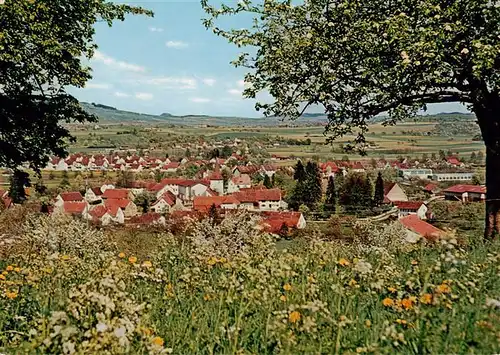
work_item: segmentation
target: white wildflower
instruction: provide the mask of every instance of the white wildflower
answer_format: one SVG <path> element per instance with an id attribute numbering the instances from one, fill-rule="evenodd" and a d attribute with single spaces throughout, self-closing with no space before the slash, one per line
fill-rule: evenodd
<path id="1" fill-rule="evenodd" d="M 99 333 L 105 332 L 108 328 L 108 326 L 104 323 L 101 322 L 96 325 L 96 328 L 97 332 L 101 332 Z"/>

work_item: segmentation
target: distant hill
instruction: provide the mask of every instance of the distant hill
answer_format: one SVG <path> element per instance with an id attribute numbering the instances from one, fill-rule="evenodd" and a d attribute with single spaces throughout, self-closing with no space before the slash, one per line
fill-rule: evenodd
<path id="1" fill-rule="evenodd" d="M 237 117 L 226 117 L 203 115 L 186 115 L 178 116 L 167 113 L 163 113 L 159 115 L 153 115 L 121 110 L 111 106 L 95 103 L 82 102 L 81 104 L 86 111 L 99 117 L 99 122 L 102 124 L 138 123 L 153 124 L 165 124 L 185 126 L 198 126 L 202 125 L 215 126 L 278 126 L 289 125 L 300 126 L 323 125 L 327 123 L 327 116 L 323 113 L 304 113 L 300 119 L 293 121 L 286 119 L 277 117 L 259 118 Z M 455 112 L 449 113 L 442 113 L 431 115 L 422 115 L 408 121 L 438 122 L 442 123 L 446 122 L 475 121 L 475 116 L 471 114 Z M 384 121 L 387 117 L 379 116 L 370 121 L 375 123 Z"/>

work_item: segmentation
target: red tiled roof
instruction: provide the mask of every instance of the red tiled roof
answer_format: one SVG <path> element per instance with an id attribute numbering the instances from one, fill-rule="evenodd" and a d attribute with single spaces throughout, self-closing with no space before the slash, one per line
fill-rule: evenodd
<path id="1" fill-rule="evenodd" d="M 235 170 L 237 170 L 242 174 L 252 174 L 257 172 L 260 170 L 260 166 L 250 165 L 248 166 L 239 166 L 235 167 Z"/>
<path id="2" fill-rule="evenodd" d="M 106 189 L 102 196 L 103 198 L 110 199 L 127 199 L 129 194 L 129 191 L 126 189 Z"/>
<path id="3" fill-rule="evenodd" d="M 461 193 L 461 194 L 466 192 L 468 193 L 472 193 L 485 194 L 486 192 L 486 188 L 481 186 L 476 185 L 472 185 L 460 184 L 459 185 L 455 185 L 444 190 L 444 192 L 455 193 Z"/>
<path id="4" fill-rule="evenodd" d="M 90 189 L 94 192 L 94 194 L 97 196 L 101 196 L 103 194 L 100 188 L 98 187 L 94 187 Z"/>
<path id="5" fill-rule="evenodd" d="M 449 157 L 446 159 L 449 164 L 456 165 L 460 165 L 461 163 L 458 158 L 454 157 Z"/>
<path id="6" fill-rule="evenodd" d="M 254 189 L 250 188 L 248 189 L 241 189 L 240 191 L 233 194 L 240 202 L 249 202 L 270 201 L 281 201 L 281 189 Z"/>
<path id="7" fill-rule="evenodd" d="M 175 169 L 179 168 L 180 164 L 181 163 L 176 162 L 172 162 L 168 164 L 165 164 L 163 168 L 166 169 Z"/>
<path id="8" fill-rule="evenodd" d="M 60 193 L 60 197 L 61 197 L 63 201 L 67 202 L 68 201 L 83 201 L 83 198 L 80 192 L 68 192 L 64 193 Z"/>
<path id="9" fill-rule="evenodd" d="M 424 188 L 424 191 L 430 192 L 434 192 L 435 191 L 438 189 L 438 185 L 436 184 L 431 183 L 427 184 Z"/>
<path id="10" fill-rule="evenodd" d="M 321 163 L 321 167 L 320 165 L 322 171 L 325 172 L 329 169 L 332 171 L 330 172 L 337 172 L 340 170 L 336 163 L 334 162 L 327 162 L 322 164 Z"/>
<path id="11" fill-rule="evenodd" d="M 234 177 L 231 179 L 234 184 L 237 185 L 251 185 L 251 178 L 247 175 L 243 175 L 235 177 Z"/>
<path id="12" fill-rule="evenodd" d="M 151 205 L 154 206 L 160 202 L 158 201 L 164 200 L 169 206 L 173 206 L 175 204 L 176 200 L 176 196 L 170 191 L 166 191 L 154 204 Z"/>
<path id="13" fill-rule="evenodd" d="M 409 229 L 423 237 L 427 239 L 434 240 L 438 238 L 443 232 L 443 231 L 426 222 L 421 220 L 417 215 L 410 215 L 398 220 L 408 229 Z"/>
<path id="14" fill-rule="evenodd" d="M 127 199 L 108 199 L 104 202 L 106 207 L 113 208 L 114 206 L 118 206 L 119 208 L 124 209 L 131 203 L 131 201 Z"/>
<path id="15" fill-rule="evenodd" d="M 86 207 L 87 207 L 87 203 L 85 202 L 84 202 L 65 201 L 63 204 L 63 209 L 66 213 L 75 214 L 82 214 Z"/>
<path id="16" fill-rule="evenodd" d="M 234 204 L 238 205 L 241 203 L 234 196 L 230 195 L 224 196 L 198 196 L 194 197 L 193 204 L 193 210 L 203 211 L 208 210 L 213 204 L 218 208 L 224 204 Z"/>
<path id="17" fill-rule="evenodd" d="M 279 212 L 270 211 L 261 213 L 263 219 L 262 223 L 264 226 L 264 230 L 270 233 L 278 233 L 281 229 L 284 223 L 289 228 L 297 227 L 302 213 L 298 212 Z"/>
<path id="18" fill-rule="evenodd" d="M 213 172 L 211 175 L 210 173 L 209 180 L 223 180 L 223 177 L 221 173 L 217 172 Z"/>
<path id="19" fill-rule="evenodd" d="M 425 202 L 419 201 L 393 201 L 393 204 L 399 208 L 400 209 L 409 210 L 413 210 L 417 211 L 424 203 Z"/>
<path id="20" fill-rule="evenodd" d="M 102 205 L 100 205 L 93 208 L 93 209 L 89 211 L 89 213 L 92 217 L 100 219 L 101 218 L 108 212 L 108 208 Z"/>
<path id="21" fill-rule="evenodd" d="M 397 183 L 384 183 L 384 195 L 386 195 L 393 189 L 396 184 Z"/>

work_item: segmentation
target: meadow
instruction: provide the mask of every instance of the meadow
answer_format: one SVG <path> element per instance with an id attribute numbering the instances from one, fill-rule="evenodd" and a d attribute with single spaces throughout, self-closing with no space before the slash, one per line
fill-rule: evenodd
<path id="1" fill-rule="evenodd" d="M 169 230 L 127 231 L 98 230 L 66 217 L 48 217 L 29 214 L 20 207 L 0 214 L 0 229 L 4 242 L 0 244 L 0 344 L 0 351 L 18 353 L 84 353 L 265 354 L 284 353 L 330 354 L 497 353 L 500 349 L 500 242 L 484 243 L 478 235 L 468 238 L 452 233 L 439 243 L 423 242 L 408 244 L 403 242 L 404 232 L 398 224 L 376 225 L 358 221 L 351 241 L 334 240 L 319 232 L 311 231 L 278 248 L 274 238 L 258 229 L 256 217 L 242 214 L 226 218 L 219 224 L 209 220 L 178 223 Z"/>

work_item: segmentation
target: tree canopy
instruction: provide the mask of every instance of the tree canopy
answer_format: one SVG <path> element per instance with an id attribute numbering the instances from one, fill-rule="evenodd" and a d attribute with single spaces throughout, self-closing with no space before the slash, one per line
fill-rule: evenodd
<path id="1" fill-rule="evenodd" d="M 0 120 L 0 166 L 16 169 L 21 165 L 26 163 L 36 171 L 45 166 L 49 155 L 66 156 L 67 141 L 72 139 L 70 132 L 60 123 L 95 121 L 96 117 L 84 111 L 77 99 L 67 92 L 68 87 L 83 88 L 91 76 L 91 68 L 84 62 L 93 56 L 97 47 L 93 40 L 96 22 L 104 21 L 111 27 L 113 20 L 124 20 L 126 13 L 153 15 L 150 11 L 128 5 L 111 3 L 105 0 L 6 0 L 0 7 Z"/>
<path id="2" fill-rule="evenodd" d="M 234 7 L 223 5 L 219 8 L 210 5 L 208 0 L 200 0 L 206 12 L 205 26 L 239 47 L 254 47 L 240 55 L 233 64 L 247 68 L 245 98 L 256 98 L 258 93 L 267 91 L 273 98 L 272 102 L 257 103 L 255 107 L 267 116 L 298 118 L 311 106 L 322 108 L 330 121 L 325 130 L 331 140 L 346 135 L 353 135 L 352 144 L 346 147 L 363 149 L 367 143 L 365 138 L 371 118 L 383 114 L 387 125 L 396 123 L 400 119 L 413 117 L 429 104 L 457 102 L 465 104 L 476 116 L 487 149 L 486 160 L 487 207 L 485 236 L 500 235 L 500 157 L 500 8 L 497 1 L 483 0 L 356 0 L 307 0 L 297 3 L 291 0 L 239 1 Z M 240 14 L 250 15 L 255 19 L 250 28 L 224 30 L 216 24 L 221 17 Z"/>

